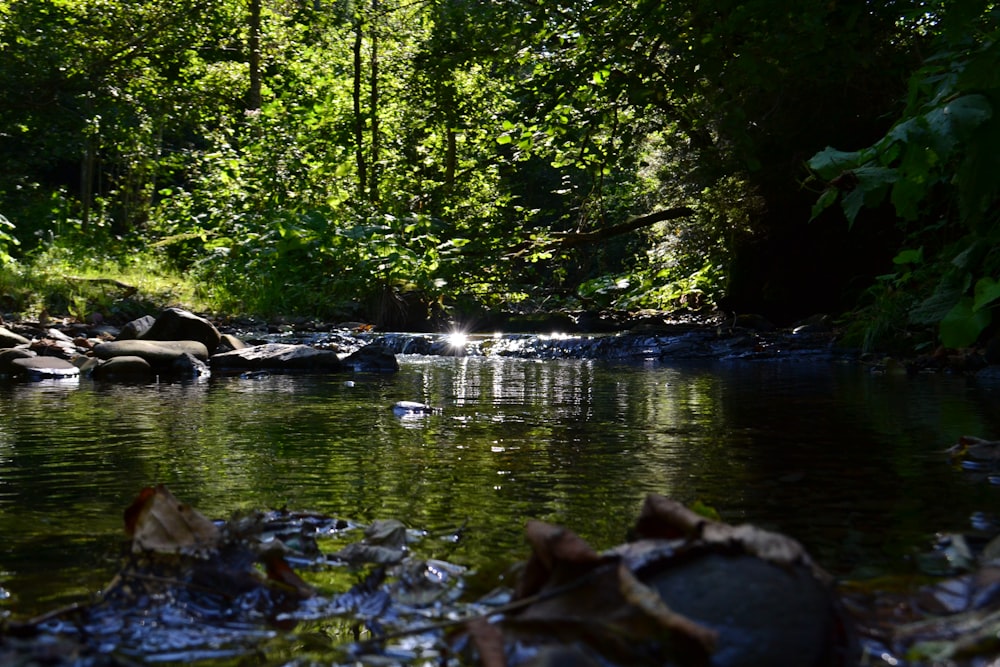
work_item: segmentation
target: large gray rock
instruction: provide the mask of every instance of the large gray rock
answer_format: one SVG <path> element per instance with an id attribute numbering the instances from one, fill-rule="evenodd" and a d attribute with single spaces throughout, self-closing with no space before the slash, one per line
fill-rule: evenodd
<path id="1" fill-rule="evenodd" d="M 0 327 L 0 348 L 12 348 L 18 345 L 24 345 L 30 343 L 30 340 L 18 334 L 11 331 L 4 327 Z"/>
<path id="2" fill-rule="evenodd" d="M 153 369 L 159 372 L 169 373 L 177 359 L 189 354 L 202 361 L 208 361 L 208 351 L 203 343 L 192 340 L 169 341 L 126 340 L 108 342 L 95 346 L 94 353 L 98 358 L 105 360 L 125 356 L 134 356 L 144 358 Z"/>
<path id="3" fill-rule="evenodd" d="M 219 346 L 221 335 L 214 325 L 207 320 L 188 311 L 177 308 L 166 308 L 156 319 L 152 326 L 139 336 L 139 340 L 162 341 L 198 341 L 204 344 L 210 354 L 214 353 Z"/>
<path id="4" fill-rule="evenodd" d="M 35 352 L 25 348 L 11 348 L 0 351 L 0 374 L 5 375 L 10 375 L 22 372 L 22 368 L 15 367 L 12 362 L 17 359 L 22 359 L 31 358 L 37 356 Z"/>
<path id="5" fill-rule="evenodd" d="M 305 345 L 270 343 L 240 349 L 214 355 L 210 359 L 212 372 L 231 373 L 240 373 L 248 371 L 267 371 L 277 373 L 328 373 L 344 371 L 346 367 L 335 352 L 313 348 Z"/>
<path id="6" fill-rule="evenodd" d="M 33 379 L 70 378 L 79 376 L 79 369 L 67 360 L 58 357 L 44 356 L 34 356 L 36 357 L 13 359 L 10 366 L 14 369 L 16 375 L 25 375 Z"/>

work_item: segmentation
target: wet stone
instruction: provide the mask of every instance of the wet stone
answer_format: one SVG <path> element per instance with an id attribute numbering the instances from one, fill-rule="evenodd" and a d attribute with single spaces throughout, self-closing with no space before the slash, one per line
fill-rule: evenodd
<path id="1" fill-rule="evenodd" d="M 11 348 L 0 351 L 0 374 L 12 374 L 19 371 L 18 367 L 13 366 L 13 361 L 17 359 L 25 359 L 37 356 L 35 352 L 25 348 Z"/>
<path id="2" fill-rule="evenodd" d="M 79 377 L 79 369 L 67 360 L 58 357 L 42 356 L 15 359 L 10 362 L 16 374 L 23 374 L 32 379 L 53 379 Z"/>
<path id="3" fill-rule="evenodd" d="M 154 371 L 151 365 L 142 357 L 126 355 L 112 358 L 96 366 L 91 372 L 91 376 L 96 380 L 102 381 L 118 379 L 151 379 L 154 375 Z"/>
<path id="4" fill-rule="evenodd" d="M 122 356 L 137 356 L 146 360 L 154 369 L 168 371 L 176 359 L 186 354 L 190 354 L 200 360 L 207 361 L 208 357 L 208 352 L 204 344 L 194 340 L 174 341 L 125 340 L 102 343 L 94 348 L 94 355 L 105 360 Z"/>
<path id="5" fill-rule="evenodd" d="M 309 346 L 294 344 L 268 343 L 214 355 L 210 361 L 211 369 L 215 372 L 238 374 L 248 371 L 268 371 L 274 373 L 329 373 L 345 371 L 345 365 L 335 352 L 315 349 Z"/>

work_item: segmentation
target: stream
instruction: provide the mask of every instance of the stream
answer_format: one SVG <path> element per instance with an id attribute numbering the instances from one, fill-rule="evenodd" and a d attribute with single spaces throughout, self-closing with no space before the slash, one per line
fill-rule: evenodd
<path id="1" fill-rule="evenodd" d="M 957 375 L 886 376 L 834 359 L 615 362 L 579 359 L 546 360 L 474 356 L 456 357 L 401 354 L 397 375 L 216 377 L 193 381 L 145 384 L 102 384 L 87 380 L 0 383 L 0 618 L 24 618 L 94 595 L 114 576 L 123 551 L 122 512 L 141 488 L 158 482 L 209 517 L 226 518 L 240 510 L 279 508 L 317 512 L 359 523 L 395 518 L 428 536 L 425 553 L 471 568 L 470 593 L 489 591 L 510 565 L 527 555 L 522 527 L 532 517 L 568 526 L 599 549 L 621 543 L 645 496 L 652 492 L 713 507 L 729 523 L 749 522 L 796 537 L 822 566 L 839 578 L 857 579 L 911 571 L 917 554 L 927 551 L 938 532 L 967 530 L 972 515 L 996 509 L 1000 489 L 951 465 L 944 451 L 962 435 L 1000 438 L 1000 390 Z M 397 417 L 390 407 L 400 400 L 422 401 L 440 409 L 431 415 Z"/>

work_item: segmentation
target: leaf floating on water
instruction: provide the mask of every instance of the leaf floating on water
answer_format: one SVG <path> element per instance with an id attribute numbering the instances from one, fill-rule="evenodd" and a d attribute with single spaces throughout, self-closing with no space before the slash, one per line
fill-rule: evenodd
<path id="1" fill-rule="evenodd" d="M 148 551 L 162 553 L 179 553 L 187 555 L 202 555 L 206 552 L 217 549 L 221 541 L 221 532 L 214 523 L 196 510 L 178 500 L 163 484 L 143 489 L 132 504 L 125 512 L 125 533 L 131 538 L 133 552 Z"/>

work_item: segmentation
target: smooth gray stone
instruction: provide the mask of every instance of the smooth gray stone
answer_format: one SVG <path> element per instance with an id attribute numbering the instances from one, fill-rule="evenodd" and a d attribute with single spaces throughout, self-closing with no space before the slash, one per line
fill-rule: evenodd
<path id="1" fill-rule="evenodd" d="M 11 348 L 9 349 L 0 350 L 0 374 L 11 374 L 23 370 L 14 367 L 12 362 L 17 359 L 21 359 L 32 358 L 38 355 L 35 352 L 25 348 Z"/>
<path id="2" fill-rule="evenodd" d="M 103 343 L 94 347 L 94 353 L 98 358 L 107 360 L 115 357 L 126 356 L 137 356 L 144 359 L 155 368 L 169 368 L 177 359 L 185 354 L 189 354 L 202 361 L 208 361 L 208 351 L 203 343 L 191 340 L 175 341 L 126 340 Z"/>
<path id="3" fill-rule="evenodd" d="M 58 357 L 44 356 L 36 356 L 28 358 L 20 358 L 10 361 L 17 374 L 25 374 L 34 379 L 79 377 L 79 369 L 67 360 Z"/>
<path id="4" fill-rule="evenodd" d="M 142 357 L 125 355 L 112 358 L 102 362 L 91 371 L 91 377 L 97 380 L 134 379 L 151 379 L 156 375 L 152 366 Z"/>

